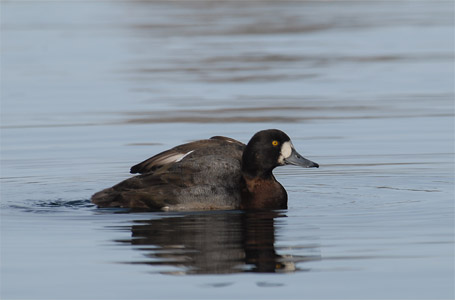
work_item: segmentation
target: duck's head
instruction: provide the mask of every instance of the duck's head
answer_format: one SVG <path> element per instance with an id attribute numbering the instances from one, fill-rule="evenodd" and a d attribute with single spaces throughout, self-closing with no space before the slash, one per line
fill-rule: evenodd
<path id="1" fill-rule="evenodd" d="M 262 177 L 271 175 L 272 170 L 276 167 L 290 164 L 308 168 L 314 167 L 319 168 L 318 164 L 307 159 L 300 155 L 295 149 L 288 135 L 280 130 L 274 129 L 270 129 L 257 132 L 248 143 L 243 153 L 242 162 L 242 170 L 250 176 L 255 177 Z"/>

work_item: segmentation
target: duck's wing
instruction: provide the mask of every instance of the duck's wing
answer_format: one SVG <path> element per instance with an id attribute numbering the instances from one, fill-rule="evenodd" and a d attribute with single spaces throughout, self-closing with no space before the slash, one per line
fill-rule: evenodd
<path id="1" fill-rule="evenodd" d="M 111 187 L 94 194 L 90 200 L 100 207 L 119 207 L 150 210 L 168 209 L 177 210 L 235 209 L 239 207 L 242 187 L 241 158 L 243 151 L 243 146 L 230 143 L 222 142 L 220 147 L 199 149 L 195 156 L 191 155 L 176 163 L 168 164 L 154 171 L 129 178 Z"/>
<path id="2" fill-rule="evenodd" d="M 184 156 L 192 151 L 184 152 L 179 151 L 176 149 L 172 149 L 165 151 L 154 156 L 142 162 L 131 167 L 130 172 L 132 175 L 137 173 L 142 174 L 154 171 L 165 165 L 176 162 L 184 158 Z"/>
<path id="3" fill-rule="evenodd" d="M 207 145 L 207 140 L 201 140 L 177 146 L 173 148 L 160 153 L 140 163 L 135 165 L 130 169 L 130 173 L 135 174 L 137 173 L 142 174 L 152 172 L 166 165 L 177 162 L 183 159 L 187 155 L 198 149 Z"/>
<path id="4" fill-rule="evenodd" d="M 216 136 L 206 140 L 200 140 L 177 146 L 173 148 L 160 153 L 140 163 L 135 165 L 130 169 L 130 173 L 135 174 L 137 173 L 142 174 L 153 172 L 164 166 L 172 164 L 180 161 L 186 157 L 194 152 L 198 152 L 202 150 L 205 152 L 210 151 L 209 149 L 222 146 L 225 143 L 234 143 L 239 145 L 244 146 L 244 144 L 236 140 L 226 137 Z"/>
<path id="5" fill-rule="evenodd" d="M 231 143 L 233 143 L 243 146 L 245 145 L 243 143 L 232 138 L 227 137 L 223 136 L 214 136 L 209 139 L 213 140 L 217 140 L 224 141 Z"/>

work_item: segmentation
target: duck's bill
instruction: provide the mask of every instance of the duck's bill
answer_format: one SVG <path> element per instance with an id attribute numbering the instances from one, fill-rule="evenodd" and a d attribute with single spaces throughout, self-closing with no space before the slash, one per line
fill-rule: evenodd
<path id="1" fill-rule="evenodd" d="M 311 167 L 319 168 L 319 165 L 316 163 L 307 159 L 302 156 L 293 148 L 290 156 L 286 158 L 284 160 L 286 164 L 289 164 L 303 167 L 308 168 L 313 168 Z"/>

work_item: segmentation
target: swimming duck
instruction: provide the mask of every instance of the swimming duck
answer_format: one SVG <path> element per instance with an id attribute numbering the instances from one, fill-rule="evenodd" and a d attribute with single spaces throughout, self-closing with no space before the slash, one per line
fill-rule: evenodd
<path id="1" fill-rule="evenodd" d="M 287 209 L 287 193 L 283 186 L 276 180 L 272 172 L 275 167 L 290 164 L 308 168 L 313 167 L 319 168 L 318 164 L 302 157 L 295 149 L 288 135 L 278 129 L 270 129 L 257 132 L 246 145 L 234 139 L 221 136 L 215 136 L 209 139 L 196 141 L 177 146 L 154 156 L 132 167 L 130 171 L 133 174 L 140 174 L 94 194 L 90 200 L 99 207 L 117 207 L 147 210 L 191 210 L 236 209 L 252 210 L 259 209 Z"/>

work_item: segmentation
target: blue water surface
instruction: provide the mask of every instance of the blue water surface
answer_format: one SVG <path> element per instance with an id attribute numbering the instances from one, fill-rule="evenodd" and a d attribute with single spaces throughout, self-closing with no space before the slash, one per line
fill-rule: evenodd
<path id="1" fill-rule="evenodd" d="M 1 195 L 1 258 L 0 297 L 4 299 L 454 299 L 454 9 L 451 1 L 128 1 L 1 1 L 1 9 Z M 302 169 L 291 166 L 275 169 L 275 175 L 289 193 L 289 209 L 257 213 L 234 211 L 137 213 L 116 209 L 97 209 L 89 200 L 92 194 L 131 176 L 128 172 L 132 165 L 178 144 L 215 135 L 226 135 L 245 142 L 258 130 L 276 127 L 288 133 L 299 152 L 322 166 L 318 169 Z"/>

